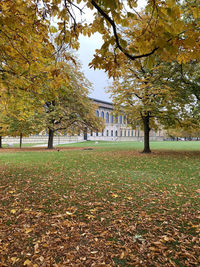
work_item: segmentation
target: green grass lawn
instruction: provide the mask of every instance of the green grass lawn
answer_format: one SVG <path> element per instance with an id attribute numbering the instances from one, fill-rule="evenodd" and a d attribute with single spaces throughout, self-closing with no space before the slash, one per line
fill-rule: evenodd
<path id="1" fill-rule="evenodd" d="M 137 266 L 199 266 L 200 244 L 199 210 L 200 204 L 200 142 L 151 142 L 153 154 L 147 155 L 137 152 L 142 150 L 142 143 L 134 142 L 85 142 L 80 144 L 71 144 L 66 146 L 89 147 L 95 148 L 91 150 L 54 150 L 50 152 L 24 152 L 0 153 L 0 173 L 1 183 L 0 188 L 1 202 L 0 206 L 1 226 L 0 239 L 1 251 L 0 261 L 4 266 Z"/>
<path id="2" fill-rule="evenodd" d="M 22 143 L 22 148 L 25 147 L 33 147 L 37 145 L 43 145 L 43 143 Z M 10 146 L 7 144 L 3 144 L 2 146 L 3 148 L 14 147 L 14 148 L 18 148 L 21 146 L 18 144 L 12 144 L 12 146 Z"/>
<path id="3" fill-rule="evenodd" d="M 93 141 L 84 141 L 84 142 L 58 145 L 55 147 L 86 147 L 99 148 L 97 147 L 104 148 L 108 148 L 108 150 L 115 150 L 113 149 L 120 150 L 135 150 L 142 151 L 143 149 L 143 142 L 127 141 L 122 142 L 114 141 L 97 141 L 99 142 Z M 200 141 L 159 141 L 161 142 L 155 141 L 150 142 L 150 144 L 151 150 L 189 150 L 193 151 L 195 150 L 200 151 Z"/>

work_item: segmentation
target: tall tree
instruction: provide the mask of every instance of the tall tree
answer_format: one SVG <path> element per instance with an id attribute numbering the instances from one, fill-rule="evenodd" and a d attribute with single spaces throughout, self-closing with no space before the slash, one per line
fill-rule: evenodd
<path id="1" fill-rule="evenodd" d="M 74 131 L 78 132 L 80 129 L 85 130 L 85 128 L 96 130 L 103 129 L 103 123 L 100 119 L 96 117 L 96 111 L 95 113 L 96 106 L 89 100 L 88 96 L 91 85 L 80 70 L 80 65 L 77 60 L 66 54 L 58 60 L 51 73 L 51 78 L 49 75 L 49 80 L 47 81 L 46 88 L 44 86 L 44 96 L 43 101 L 45 101 L 44 107 L 43 118 L 44 127 L 48 130 L 49 135 L 48 146 L 49 150 L 53 148 L 53 137 L 55 132 L 68 132 Z M 61 58 L 64 57 L 65 61 Z"/>
<path id="2" fill-rule="evenodd" d="M 130 62 L 121 66 L 121 74 L 120 79 L 115 79 L 110 89 L 112 94 L 115 106 L 117 111 L 120 111 L 122 107 L 127 115 L 129 123 L 135 128 L 140 123 L 144 131 L 144 153 L 149 153 L 151 152 L 150 148 L 149 135 L 151 129 L 157 129 L 160 127 L 170 127 L 178 125 L 186 125 L 187 121 L 188 126 L 194 123 L 195 121 L 198 122 L 197 118 L 192 117 L 193 112 L 196 107 L 195 97 L 190 93 L 186 93 L 185 87 L 177 86 L 175 87 L 171 85 L 174 84 L 173 77 L 169 76 L 171 65 L 158 62 L 158 64 L 151 68 L 145 67 L 143 59 L 137 62 L 138 66 L 138 70 L 135 70 Z"/>

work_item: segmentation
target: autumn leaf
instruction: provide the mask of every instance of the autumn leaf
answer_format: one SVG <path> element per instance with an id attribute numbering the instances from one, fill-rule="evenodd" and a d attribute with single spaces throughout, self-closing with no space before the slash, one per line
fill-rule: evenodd
<path id="1" fill-rule="evenodd" d="M 17 261 L 19 261 L 19 258 L 15 257 L 11 257 L 11 260 L 14 265 Z"/>
<path id="2" fill-rule="evenodd" d="M 31 261 L 27 259 L 24 263 L 23 265 L 26 266 L 32 265 L 32 262 Z"/>
<path id="3" fill-rule="evenodd" d="M 112 197 L 115 198 L 119 197 L 118 196 L 117 194 L 112 193 Z"/>
<path id="4" fill-rule="evenodd" d="M 33 231 L 33 228 L 26 228 L 25 231 L 26 235 L 27 234 Z"/>
<path id="5" fill-rule="evenodd" d="M 9 211 L 13 214 L 14 214 L 18 211 L 14 209 L 13 209 Z"/>

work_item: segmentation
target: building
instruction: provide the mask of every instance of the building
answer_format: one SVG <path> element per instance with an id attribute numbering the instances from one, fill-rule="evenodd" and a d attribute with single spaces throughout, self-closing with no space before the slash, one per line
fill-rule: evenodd
<path id="1" fill-rule="evenodd" d="M 98 107 L 96 111 L 96 116 L 103 118 L 105 121 L 105 127 L 102 132 L 98 132 L 86 131 L 77 135 L 72 136 L 56 134 L 54 137 L 54 145 L 67 143 L 74 142 L 80 142 L 84 140 L 98 141 L 102 140 L 103 141 L 143 141 L 144 135 L 143 131 L 138 126 L 136 129 L 132 129 L 127 123 L 126 115 L 120 113 L 117 117 L 113 115 L 114 108 L 111 102 L 102 101 L 97 99 L 90 98 Z M 23 143 L 42 143 L 44 144 L 48 142 L 48 134 L 42 134 L 36 135 L 23 138 Z M 155 131 L 150 131 L 150 140 L 161 141 L 164 139 L 163 131 L 153 132 Z M 3 137 L 3 144 L 14 144 L 19 143 L 19 137 Z"/>
<path id="2" fill-rule="evenodd" d="M 142 130 L 138 126 L 136 129 L 132 129 L 127 123 L 126 115 L 122 114 L 117 115 L 119 116 L 114 116 L 113 114 L 114 108 L 112 103 L 91 98 L 91 100 L 99 107 L 97 108 L 96 113 L 97 117 L 101 117 L 105 122 L 105 129 L 101 132 L 89 132 L 85 133 L 84 138 L 86 140 L 97 140 L 124 141 L 138 141 L 143 140 L 144 134 Z M 155 131 L 150 131 L 150 140 L 163 140 L 164 136 L 163 131 L 153 132 Z"/>

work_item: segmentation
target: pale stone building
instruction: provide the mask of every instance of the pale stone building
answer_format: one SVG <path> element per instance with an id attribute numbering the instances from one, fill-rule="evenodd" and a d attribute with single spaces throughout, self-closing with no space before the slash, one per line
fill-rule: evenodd
<path id="1" fill-rule="evenodd" d="M 102 132 L 98 132 L 86 131 L 77 135 L 72 136 L 60 134 L 56 134 L 54 137 L 54 145 L 67 143 L 74 142 L 80 142 L 84 140 L 99 141 L 101 140 L 106 141 L 143 141 L 144 134 L 142 130 L 138 126 L 136 129 L 132 129 L 127 123 L 126 117 L 123 113 L 118 115 L 119 116 L 114 116 L 114 108 L 112 103 L 95 99 L 90 98 L 98 107 L 96 111 L 96 116 L 104 118 L 105 123 L 105 127 Z M 48 139 L 48 134 L 40 133 L 42 134 L 36 135 L 23 138 L 23 143 L 47 143 Z M 150 140 L 155 140 L 159 141 L 164 139 L 163 131 L 156 132 L 152 131 L 150 133 Z M 19 137 L 3 137 L 3 144 L 14 144 L 19 142 Z"/>
<path id="2" fill-rule="evenodd" d="M 144 134 L 142 130 L 138 126 L 136 129 L 132 129 L 127 123 L 127 121 L 126 117 L 123 113 L 118 115 L 119 116 L 114 116 L 113 111 L 114 110 L 113 105 L 111 102 L 102 101 L 97 99 L 90 99 L 99 107 L 96 111 L 96 115 L 99 117 L 103 118 L 105 122 L 105 129 L 101 132 L 87 132 L 87 136 L 85 133 L 84 138 L 86 140 L 97 140 L 124 141 L 138 141 L 143 140 Z M 151 131 L 150 134 L 150 139 L 153 140 L 163 140 L 164 136 L 163 131 L 159 131 L 157 132 Z"/>

